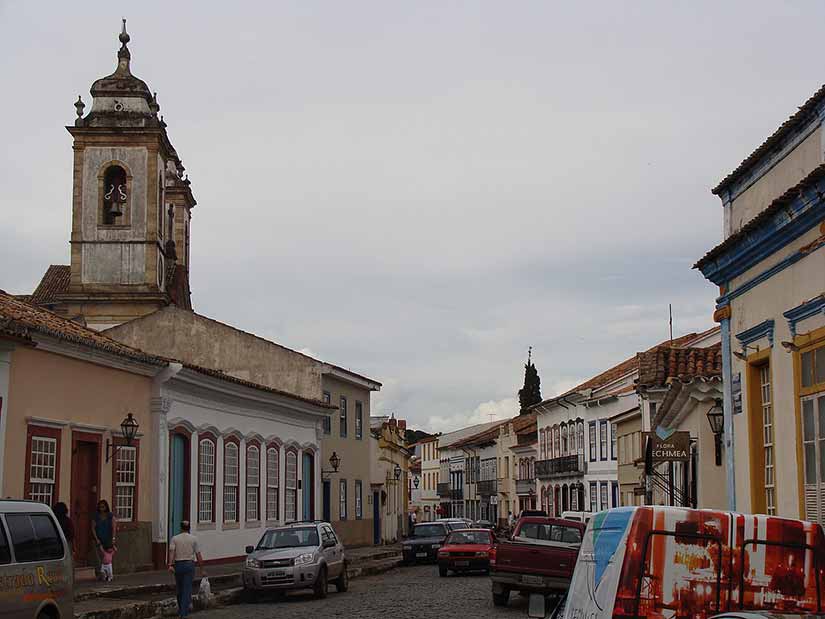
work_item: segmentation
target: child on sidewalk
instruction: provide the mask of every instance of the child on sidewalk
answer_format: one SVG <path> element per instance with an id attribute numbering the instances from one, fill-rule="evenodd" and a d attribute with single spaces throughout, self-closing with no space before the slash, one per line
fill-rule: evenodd
<path id="1" fill-rule="evenodd" d="M 113 580 L 113 568 L 112 564 L 114 555 L 117 551 L 116 547 L 113 547 L 109 549 L 103 549 L 101 555 L 101 575 L 103 581 L 110 582 Z"/>

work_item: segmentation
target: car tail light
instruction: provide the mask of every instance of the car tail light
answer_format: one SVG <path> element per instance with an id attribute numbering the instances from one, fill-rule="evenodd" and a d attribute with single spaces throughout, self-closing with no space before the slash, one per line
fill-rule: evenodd
<path id="1" fill-rule="evenodd" d="M 490 566 L 495 566 L 496 562 L 496 558 L 497 552 L 496 547 L 492 547 L 489 552 L 488 554 Z"/>

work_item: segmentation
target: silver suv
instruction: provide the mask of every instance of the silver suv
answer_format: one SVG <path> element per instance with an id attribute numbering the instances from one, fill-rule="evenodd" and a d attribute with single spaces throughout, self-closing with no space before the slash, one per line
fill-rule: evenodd
<path id="1" fill-rule="evenodd" d="M 347 564 L 344 548 L 329 523 L 316 521 L 294 523 L 281 527 L 266 530 L 257 545 L 246 547 L 247 557 L 243 571 L 243 587 L 251 595 L 261 591 L 282 592 L 295 589 L 312 589 L 318 598 L 326 597 L 329 582 L 333 582 L 340 593 L 348 590 Z"/>

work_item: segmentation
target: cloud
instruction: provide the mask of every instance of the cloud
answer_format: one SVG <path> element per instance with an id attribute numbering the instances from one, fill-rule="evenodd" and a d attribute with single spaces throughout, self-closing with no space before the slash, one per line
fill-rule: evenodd
<path id="1" fill-rule="evenodd" d="M 394 412 L 413 426 L 433 430 L 515 414 L 528 346 L 532 347 L 547 398 L 669 337 L 667 305 L 673 304 L 675 335 L 710 327 L 716 289 L 690 268 L 693 261 L 720 241 L 722 206 L 708 190 L 817 88 L 825 7 L 740 0 L 724 4 L 650 3 L 643 8 L 609 3 L 596 12 L 586 3 L 483 4 L 471 11 L 462 3 L 327 4 L 320 11 L 298 2 L 261 4 L 251 13 L 239 3 L 204 3 L 195 13 L 184 3 L 139 3 L 129 9 L 132 68 L 158 95 L 170 137 L 186 166 L 198 204 L 192 222 L 192 297 L 196 311 L 377 379 L 385 385 L 371 400 L 371 414 Z M 0 156 L 0 189 L 6 225 L 0 227 L 0 288 L 17 293 L 31 292 L 49 264 L 69 264 L 73 152 L 64 125 L 74 122 L 73 102 L 115 67 L 121 13 L 111 2 L 91 1 L 83 15 L 60 3 L 45 13 L 34 2 L 3 5 L 0 44 L 9 96 L 0 99 L 0 115 L 9 119 Z M 776 45 L 758 45 L 768 31 Z M 232 45 L 215 45 L 231 32 Z"/>

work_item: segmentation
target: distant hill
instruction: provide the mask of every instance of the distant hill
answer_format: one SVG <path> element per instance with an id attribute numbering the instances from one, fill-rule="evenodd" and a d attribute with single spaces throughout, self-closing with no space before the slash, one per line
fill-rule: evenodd
<path id="1" fill-rule="evenodd" d="M 407 429 L 406 431 L 405 438 L 407 445 L 411 445 L 425 438 L 432 436 L 432 435 L 428 433 L 421 430 L 415 430 Z"/>

